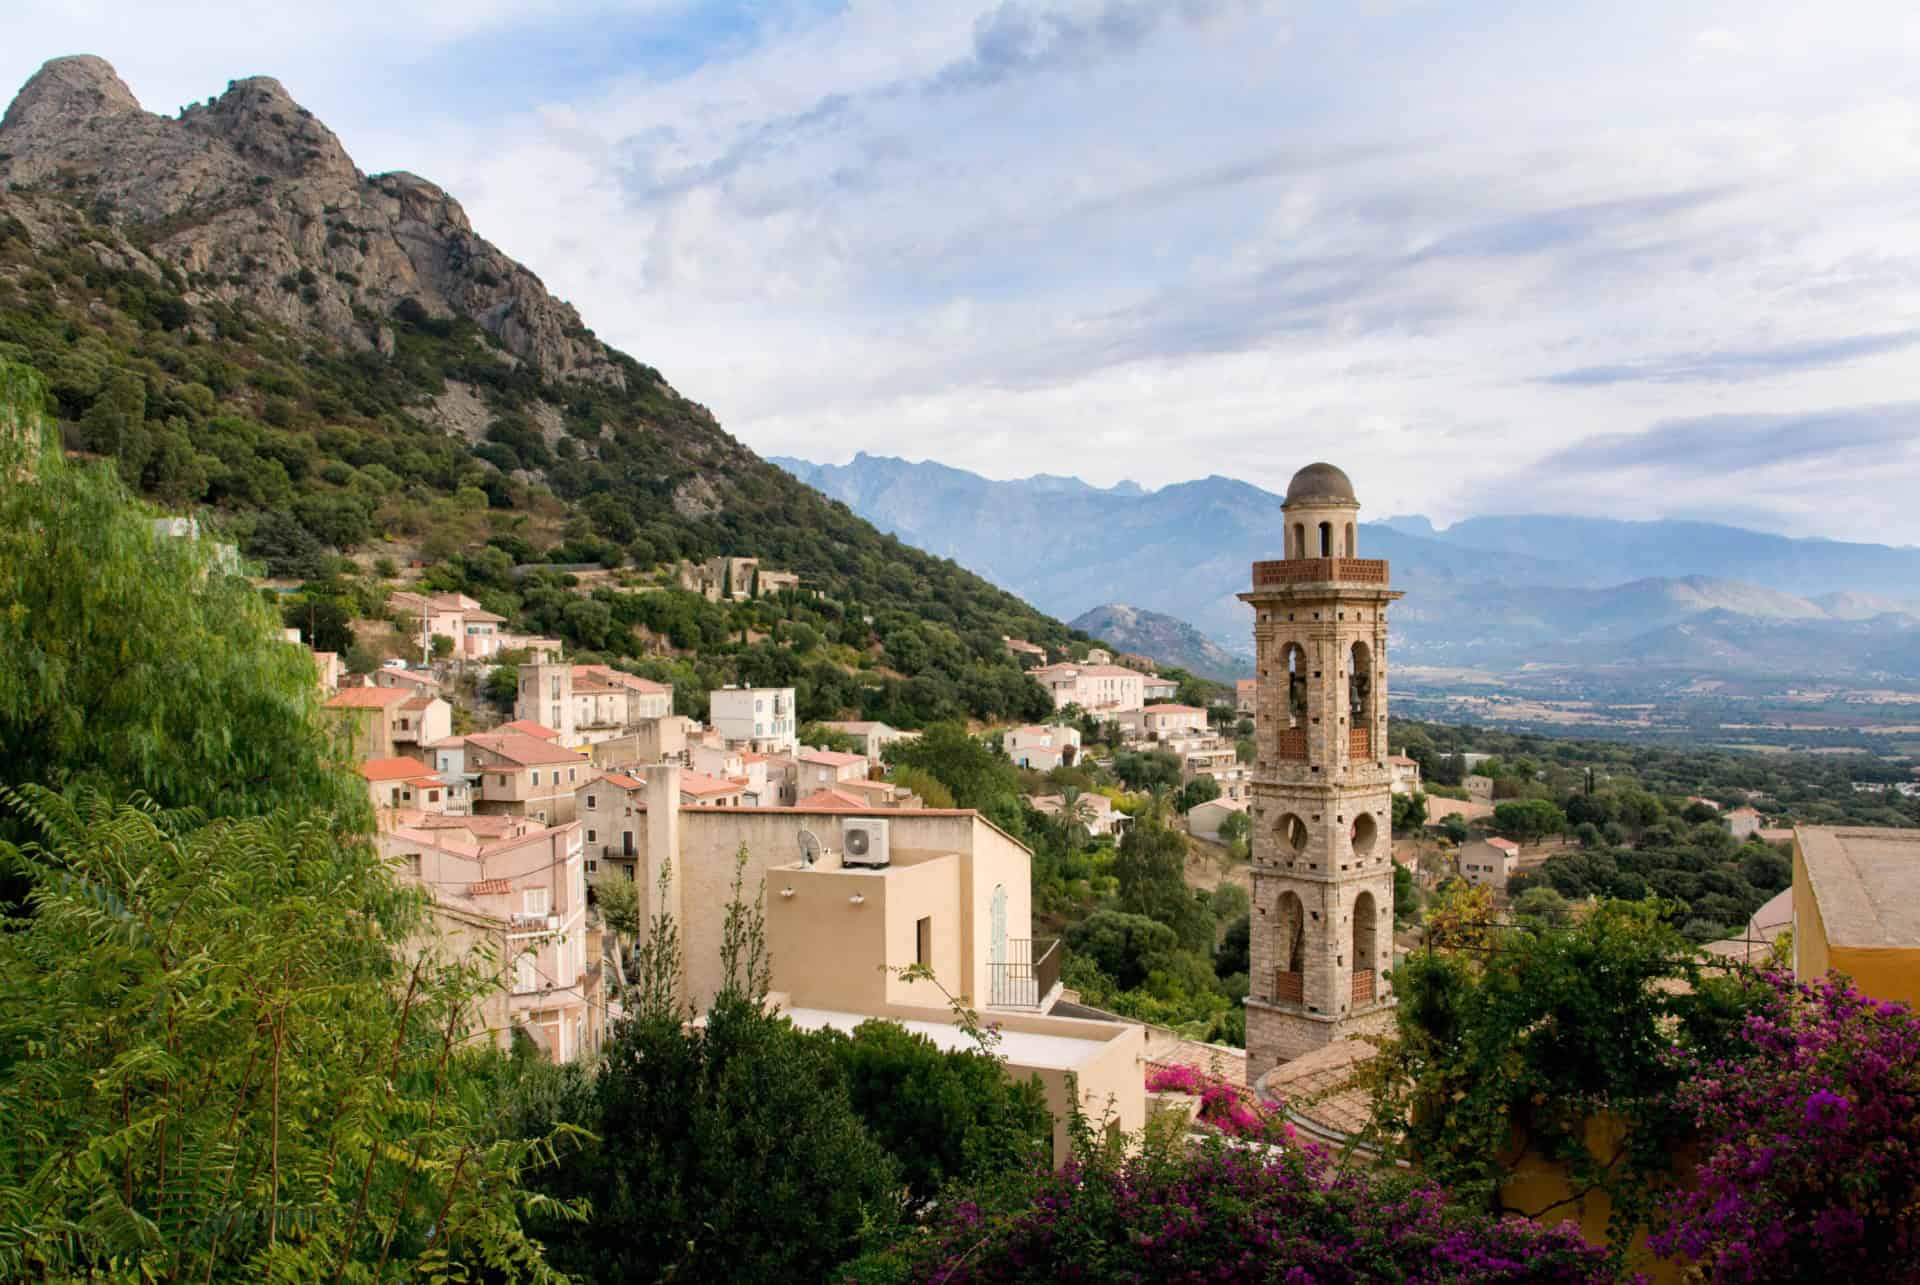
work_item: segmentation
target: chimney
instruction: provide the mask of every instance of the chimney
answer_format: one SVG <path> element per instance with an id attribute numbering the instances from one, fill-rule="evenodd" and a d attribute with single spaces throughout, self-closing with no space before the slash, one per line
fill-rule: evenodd
<path id="1" fill-rule="evenodd" d="M 649 916 L 664 910 L 672 916 L 679 928 L 683 950 L 688 938 L 682 895 L 683 876 L 680 840 L 680 765 L 672 763 L 651 765 L 646 769 L 645 798 L 647 812 L 644 869 L 636 873 L 645 880 L 644 889 Z M 655 904 L 663 867 L 667 868 L 666 889 L 663 904 Z M 683 995 L 686 981 L 682 976 Z"/>

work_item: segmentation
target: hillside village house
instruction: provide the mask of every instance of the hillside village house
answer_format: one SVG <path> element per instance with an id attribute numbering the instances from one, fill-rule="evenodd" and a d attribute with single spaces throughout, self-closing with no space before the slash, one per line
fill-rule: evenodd
<path id="1" fill-rule="evenodd" d="M 413 670 L 382 667 L 365 676 L 365 685 L 407 691 L 415 695 L 442 695 L 441 686 L 430 673 Z"/>
<path id="2" fill-rule="evenodd" d="M 1763 828 L 1764 820 L 1761 813 L 1749 806 L 1743 806 L 1728 812 L 1724 818 L 1731 836 L 1738 842 L 1754 836 Z"/>
<path id="3" fill-rule="evenodd" d="M 729 744 L 761 752 L 795 754 L 798 750 L 795 692 L 793 688 L 744 688 L 730 686 L 712 691 L 709 698 L 709 725 Z"/>
<path id="4" fill-rule="evenodd" d="M 1045 664 L 1047 653 L 1045 648 L 1024 640 L 1003 636 L 1003 642 L 1008 650 L 1023 666 L 1035 663 Z"/>
<path id="5" fill-rule="evenodd" d="M 480 815 L 525 817 L 550 826 L 574 820 L 576 788 L 597 776 L 599 771 L 579 752 L 522 731 L 497 731 L 467 735 L 464 744 L 464 766 L 475 782 L 471 808 Z"/>
<path id="6" fill-rule="evenodd" d="M 451 706 L 443 699 L 398 688 L 369 686 L 342 688 L 322 704 L 331 716 L 347 725 L 355 756 L 364 759 L 385 759 L 399 757 L 404 749 L 426 751 L 426 747 L 451 735 Z"/>
<path id="7" fill-rule="evenodd" d="M 880 762 L 886 746 L 897 741 L 917 738 L 921 734 L 916 731 L 901 731 L 879 721 L 827 721 L 820 726 L 850 736 L 857 742 L 859 751 L 874 763 Z"/>
<path id="8" fill-rule="evenodd" d="M 1056 1155 L 1065 1158 L 1068 1076 L 1077 1077 L 1082 1108 L 1098 1118 L 1111 1106 L 1119 1128 L 1138 1128 L 1145 1119 L 1142 1027 L 1048 1015 L 1059 994 L 1057 944 L 1032 940 L 1029 851 L 974 812 L 953 809 L 896 811 L 876 819 L 856 809 L 681 807 L 681 768 L 668 764 L 649 772 L 635 820 L 644 817 L 635 858 L 644 919 L 665 908 L 681 927 L 686 995 L 699 1010 L 709 1005 L 720 984 L 720 935 L 734 880 L 736 852 L 747 850 L 742 888 L 763 889 L 774 1000 L 798 1026 L 849 1029 L 872 1016 L 896 1019 L 950 1046 L 960 1038 L 944 993 L 931 982 L 904 980 L 893 969 L 924 962 L 949 994 L 968 996 L 984 1019 L 999 1024 L 1009 1073 L 1040 1076 L 1056 1115 Z M 802 831 L 816 844 L 813 864 L 803 862 Z M 854 841 L 865 847 L 866 866 L 848 863 Z M 664 874 L 666 903 L 655 905 Z"/>
<path id="9" fill-rule="evenodd" d="M 587 931 L 585 867 L 578 825 L 543 826 L 517 817 L 449 817 L 402 811 L 379 835 L 380 850 L 395 864 L 401 879 L 427 888 L 443 933 L 457 941 L 491 945 L 507 984 L 505 1022 L 527 1034 L 549 1059 L 563 1063 L 596 1052 L 603 1037 L 605 1017 L 601 994 L 599 934 Z M 495 1028 L 496 1041 L 504 1047 L 506 1030 Z"/>
<path id="10" fill-rule="evenodd" d="M 799 765 L 799 788 L 803 795 L 820 789 L 830 789 L 845 781 L 864 782 L 867 778 L 870 764 L 864 755 L 824 750 L 802 749 L 796 757 Z"/>
<path id="11" fill-rule="evenodd" d="M 1793 847 L 1792 932 L 1795 978 L 1815 983 L 1831 969 L 1847 975 L 1861 992 L 1883 1001 L 1897 1001 L 1920 1009 L 1920 830 L 1872 827 L 1802 827 L 1796 829 Z"/>
<path id="12" fill-rule="evenodd" d="M 1142 675 L 1142 696 L 1145 703 L 1172 702 L 1177 698 L 1179 684 L 1174 680 L 1149 672 Z"/>
<path id="13" fill-rule="evenodd" d="M 453 643 L 453 655 L 460 660 L 490 660 L 502 647 L 501 627 L 505 618 L 483 609 L 476 600 L 457 593 L 425 595 L 409 591 L 396 591 L 389 595 L 388 606 L 399 621 L 403 636 L 422 642 L 423 650 L 431 650 L 425 640 L 435 636 L 448 638 Z"/>
<path id="14" fill-rule="evenodd" d="M 1129 730 L 1153 740 L 1161 740 L 1181 733 L 1205 733 L 1209 725 L 1206 711 L 1198 707 L 1178 704 L 1158 703 L 1122 715 L 1118 721 Z"/>
<path id="15" fill-rule="evenodd" d="M 1087 664 L 1065 662 L 1030 670 L 1030 674 L 1047 689 L 1057 710 L 1072 706 L 1100 717 L 1111 718 L 1127 711 L 1141 709 L 1144 704 L 1144 676 L 1137 671 L 1109 664 Z"/>
<path id="16" fill-rule="evenodd" d="M 1486 803 L 1492 803 L 1494 784 L 1492 779 L 1483 775 L 1471 774 L 1463 778 L 1462 785 L 1471 801 Z"/>
<path id="17" fill-rule="evenodd" d="M 1256 702 L 1259 680 L 1252 678 L 1237 679 L 1235 685 L 1235 711 L 1242 715 L 1253 716 L 1257 710 Z"/>
<path id="18" fill-rule="evenodd" d="M 1471 840 L 1461 847 L 1458 858 L 1462 877 L 1472 885 L 1489 887 L 1503 892 L 1511 875 L 1517 868 L 1521 846 L 1510 840 L 1495 835 Z"/>
<path id="19" fill-rule="evenodd" d="M 689 750 L 697 741 L 700 729 L 696 721 L 681 715 L 669 715 L 660 718 L 641 720 L 618 736 L 589 743 L 584 747 L 598 766 L 607 769 L 675 760 L 689 766 Z"/>
<path id="20" fill-rule="evenodd" d="M 1398 795 L 1409 795 L 1420 792 L 1421 786 L 1420 767 L 1418 761 L 1404 754 L 1389 756 L 1386 762 L 1392 777 L 1391 792 Z"/>
<path id="21" fill-rule="evenodd" d="M 370 800 L 376 809 L 405 809 L 438 814 L 464 810 L 464 797 L 458 810 L 452 804 L 453 788 L 435 772 L 416 758 L 397 757 L 366 760 L 357 765 L 356 770 L 368 784 Z"/>
<path id="22" fill-rule="evenodd" d="M 602 665 L 572 665 L 538 662 L 520 666 L 514 712 L 517 720 L 538 722 L 555 731 L 563 745 L 578 747 L 619 737 L 636 729 L 641 723 L 669 716 L 672 704 L 672 687 Z"/>
<path id="23" fill-rule="evenodd" d="M 740 808 L 745 806 L 746 782 L 739 780 L 709 776 L 696 771 L 683 771 L 680 776 L 681 802 L 683 806 Z"/>
<path id="24" fill-rule="evenodd" d="M 1224 797 L 1195 805 L 1187 814 L 1189 832 L 1195 837 L 1218 843 L 1225 841 L 1220 838 L 1220 827 L 1230 815 L 1246 812 L 1251 805 L 1247 799 L 1230 799 Z"/>
<path id="25" fill-rule="evenodd" d="M 1048 725 L 1027 725 L 1010 730 L 1003 738 L 1004 749 L 1016 766 L 1044 771 L 1063 766 L 1071 766 L 1078 760 L 1081 749 L 1081 735 L 1077 728 Z"/>
<path id="26" fill-rule="evenodd" d="M 1090 837 L 1120 834 L 1133 819 L 1116 809 L 1111 799 L 1101 794 L 1088 792 L 1080 795 L 1077 801 L 1077 810 L 1082 818 L 1082 823 Z M 1029 802 L 1035 810 L 1046 815 L 1057 815 L 1066 809 L 1065 795 L 1042 795 L 1030 797 Z"/>

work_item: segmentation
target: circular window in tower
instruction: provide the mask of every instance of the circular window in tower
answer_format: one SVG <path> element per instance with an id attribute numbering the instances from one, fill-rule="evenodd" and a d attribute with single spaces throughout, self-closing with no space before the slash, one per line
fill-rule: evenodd
<path id="1" fill-rule="evenodd" d="M 1281 847 L 1290 853 L 1307 851 L 1307 823 L 1290 812 L 1280 818 L 1279 830 Z"/>

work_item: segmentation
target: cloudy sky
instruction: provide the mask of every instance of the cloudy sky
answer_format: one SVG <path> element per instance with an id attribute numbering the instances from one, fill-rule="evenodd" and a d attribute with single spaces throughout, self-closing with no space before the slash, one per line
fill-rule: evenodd
<path id="1" fill-rule="evenodd" d="M 1325 456 L 1349 468 L 1371 513 L 1571 512 L 1712 518 L 1792 533 L 1920 544 L 1920 77 L 1920 3 L 1626 0 L 1590 4 L 1212 0 L 774 0 L 758 3 L 437 0 L 303 4 L 13 0 L 0 80 L 18 85 L 48 55 L 90 51 L 109 58 L 148 108 L 169 113 L 245 74 L 273 74 L 336 130 L 364 170 L 415 170 L 459 195 L 479 229 L 577 305 L 599 334 L 659 368 L 760 452 L 843 462 L 857 450 L 937 460 L 1000 478 L 1050 471 L 1153 486 L 1217 472 L 1279 489 L 1297 465 Z"/>

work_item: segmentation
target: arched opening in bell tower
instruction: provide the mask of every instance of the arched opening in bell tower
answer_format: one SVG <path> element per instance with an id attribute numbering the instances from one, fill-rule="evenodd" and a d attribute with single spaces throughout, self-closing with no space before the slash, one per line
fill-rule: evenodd
<path id="1" fill-rule="evenodd" d="M 1304 1003 L 1303 973 L 1306 950 L 1306 913 L 1300 898 L 1290 891 L 1281 893 L 1275 904 L 1274 943 L 1274 999 L 1295 1003 Z"/>
<path id="2" fill-rule="evenodd" d="M 1291 528 L 1288 540 L 1288 557 L 1296 559 L 1304 558 L 1306 554 L 1305 524 L 1296 522 Z"/>
<path id="3" fill-rule="evenodd" d="M 1283 855 L 1295 855 L 1304 851 L 1308 841 L 1308 831 L 1305 824 L 1297 814 L 1287 813 L 1281 817 L 1277 827 L 1277 832 L 1283 848 Z"/>
<path id="4" fill-rule="evenodd" d="M 1349 652 L 1348 687 L 1350 746 L 1350 759 L 1359 760 L 1371 757 L 1374 720 L 1374 687 L 1371 651 L 1366 642 L 1356 641 Z"/>
<path id="5" fill-rule="evenodd" d="M 1298 643 L 1288 643 L 1283 650 L 1283 669 L 1287 683 L 1287 697 L 1285 709 L 1288 729 L 1303 727 L 1307 716 L 1306 661 L 1304 650 Z"/>
<path id="6" fill-rule="evenodd" d="M 1333 527 L 1331 523 L 1322 521 L 1319 525 L 1319 558 L 1329 558 L 1333 556 Z"/>
<path id="7" fill-rule="evenodd" d="M 1362 892 L 1356 899 L 1352 914 L 1352 1002 L 1357 1005 L 1369 1002 L 1374 998 L 1375 984 L 1374 968 L 1377 961 L 1377 931 L 1379 915 L 1372 892 Z"/>
<path id="8" fill-rule="evenodd" d="M 1362 813 L 1355 819 L 1350 834 L 1351 847 L 1354 856 L 1363 861 L 1372 858 L 1378 843 L 1378 825 L 1371 814 Z"/>
<path id="9" fill-rule="evenodd" d="M 1353 559 L 1356 555 L 1355 524 L 1348 522 L 1345 529 L 1345 537 L 1344 556 Z"/>

